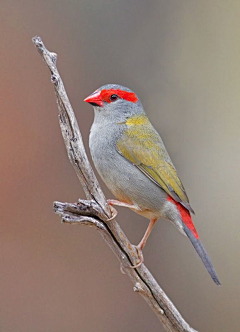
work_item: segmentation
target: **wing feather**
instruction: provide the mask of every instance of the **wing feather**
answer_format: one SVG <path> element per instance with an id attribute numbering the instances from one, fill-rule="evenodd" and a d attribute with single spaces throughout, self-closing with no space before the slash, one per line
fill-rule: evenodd
<path id="1" fill-rule="evenodd" d="M 182 183 L 171 160 L 159 135 L 148 121 L 142 125 L 135 125 L 127 126 L 127 129 L 117 142 L 117 148 L 119 153 L 138 168 L 142 172 L 157 185 L 160 187 L 176 201 L 180 203 L 191 212 L 194 213 L 191 207 L 186 193 Z"/>

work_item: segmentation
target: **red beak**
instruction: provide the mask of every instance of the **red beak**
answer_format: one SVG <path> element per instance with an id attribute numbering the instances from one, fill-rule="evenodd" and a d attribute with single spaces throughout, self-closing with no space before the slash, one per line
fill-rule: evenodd
<path id="1" fill-rule="evenodd" d="M 86 98 L 85 97 L 84 101 L 89 103 L 93 105 L 94 106 L 98 106 L 102 107 L 104 104 L 101 96 L 101 92 L 99 91 L 97 92 L 95 92 Z"/>

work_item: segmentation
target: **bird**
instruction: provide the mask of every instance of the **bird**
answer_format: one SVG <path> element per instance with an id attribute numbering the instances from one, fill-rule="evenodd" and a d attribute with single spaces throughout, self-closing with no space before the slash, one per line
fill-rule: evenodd
<path id="1" fill-rule="evenodd" d="M 194 212 L 190 205 L 188 197 L 171 159 L 160 136 L 151 123 L 146 114 L 139 98 L 131 89 L 117 84 L 106 84 L 93 92 L 84 101 L 92 105 L 94 110 L 94 118 L 89 137 L 89 148 L 95 167 L 103 181 L 116 199 L 109 199 L 108 203 L 112 208 L 114 218 L 117 212 L 113 206 L 120 206 L 128 208 L 149 220 L 149 225 L 140 243 L 136 246 L 139 262 L 132 268 L 137 268 L 143 263 L 144 259 L 142 251 L 156 222 L 160 218 L 166 219 L 172 222 L 182 234 L 188 237 L 211 277 L 216 284 L 221 285 L 212 263 L 200 239 L 191 217 Z"/>

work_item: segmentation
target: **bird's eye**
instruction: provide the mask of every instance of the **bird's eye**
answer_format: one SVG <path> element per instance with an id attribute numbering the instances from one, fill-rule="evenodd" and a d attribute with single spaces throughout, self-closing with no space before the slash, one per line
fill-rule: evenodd
<path id="1" fill-rule="evenodd" d="M 116 101 L 118 99 L 118 95 L 114 94 L 110 96 L 110 100 L 112 101 Z"/>

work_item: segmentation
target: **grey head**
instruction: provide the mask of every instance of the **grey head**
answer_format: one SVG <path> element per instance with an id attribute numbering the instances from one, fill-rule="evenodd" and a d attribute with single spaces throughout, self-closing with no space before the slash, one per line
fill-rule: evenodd
<path id="1" fill-rule="evenodd" d="M 135 115 L 145 114 L 145 113 L 140 100 L 134 92 L 128 88 L 117 84 L 108 84 L 103 86 L 96 90 L 83 101 L 90 103 L 93 106 L 95 115 L 95 121 L 97 117 L 97 119 L 103 122 L 106 118 L 110 122 L 115 122 L 124 121 L 128 118 Z"/>

